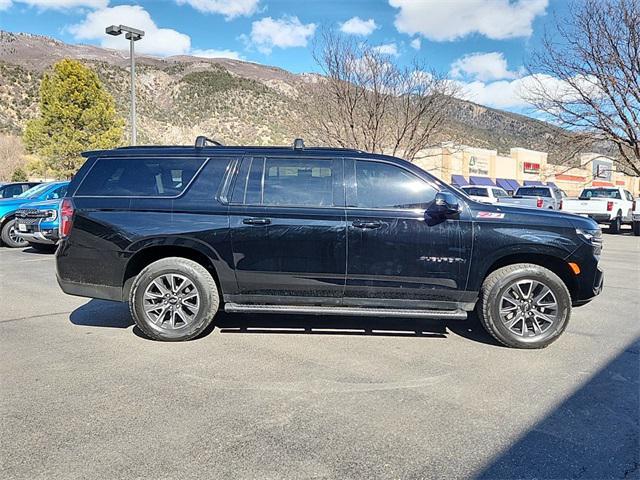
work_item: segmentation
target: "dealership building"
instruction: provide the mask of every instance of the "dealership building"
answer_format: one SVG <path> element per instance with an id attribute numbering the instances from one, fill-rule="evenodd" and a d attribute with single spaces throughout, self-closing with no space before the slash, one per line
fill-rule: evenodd
<path id="1" fill-rule="evenodd" d="M 573 168 L 547 163 L 548 153 L 521 148 L 511 148 L 508 156 L 499 154 L 494 150 L 459 145 L 447 142 L 437 147 L 424 150 L 415 158 L 414 163 L 448 183 L 459 186 L 470 185 L 492 185 L 499 186 L 510 192 L 523 185 L 534 185 L 555 184 L 570 196 L 577 196 L 585 186 L 620 186 L 626 188 L 635 196 L 640 196 L 640 178 L 629 176 L 617 171 L 611 158 L 596 153 L 584 153 L 580 159 L 580 167 Z"/>

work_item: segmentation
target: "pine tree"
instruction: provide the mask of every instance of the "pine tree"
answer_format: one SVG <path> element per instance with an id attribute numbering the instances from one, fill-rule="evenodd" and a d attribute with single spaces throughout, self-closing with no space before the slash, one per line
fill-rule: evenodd
<path id="1" fill-rule="evenodd" d="M 55 64 L 50 72 L 45 73 L 40 87 L 39 116 L 27 123 L 24 136 L 25 145 L 30 152 L 39 155 L 44 161 L 47 168 L 61 178 L 70 178 L 84 162 L 80 152 L 88 150 L 113 148 L 121 143 L 124 123 L 122 119 L 117 116 L 113 97 L 104 89 L 96 73 L 76 60 L 65 59 Z"/>

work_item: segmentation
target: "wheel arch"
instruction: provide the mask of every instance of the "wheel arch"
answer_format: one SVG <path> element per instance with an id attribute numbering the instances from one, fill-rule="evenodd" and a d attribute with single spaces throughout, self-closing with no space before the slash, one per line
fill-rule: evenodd
<path id="1" fill-rule="evenodd" d="M 566 286 L 570 293 L 572 300 L 574 299 L 578 289 L 577 278 L 573 273 L 569 265 L 563 258 L 546 253 L 513 253 L 505 255 L 495 260 L 489 267 L 482 278 L 485 279 L 493 272 L 498 269 L 506 266 L 521 263 L 525 263 L 534 264 L 548 269 L 558 275 Z"/>
<path id="2" fill-rule="evenodd" d="M 129 259 L 125 268 L 123 282 L 123 299 L 128 298 L 131 287 L 137 275 L 148 265 L 158 260 L 169 257 L 179 257 L 189 259 L 203 266 L 212 276 L 220 294 L 220 300 L 222 303 L 223 291 L 219 276 L 215 266 L 215 261 L 211 258 L 210 254 L 206 253 L 194 246 L 158 244 L 142 248 L 136 251 Z"/>

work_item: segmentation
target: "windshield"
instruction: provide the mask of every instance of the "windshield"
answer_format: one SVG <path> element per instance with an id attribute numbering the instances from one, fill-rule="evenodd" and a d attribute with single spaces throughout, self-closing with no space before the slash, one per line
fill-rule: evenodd
<path id="1" fill-rule="evenodd" d="M 584 189 L 581 194 L 579 198 L 583 199 L 596 198 L 602 198 L 621 199 L 619 190 L 615 189 L 595 189 Z"/>
<path id="2" fill-rule="evenodd" d="M 515 196 L 528 197 L 551 197 L 550 189 L 543 187 L 521 187 L 516 191 Z"/>
<path id="3" fill-rule="evenodd" d="M 43 183 L 45 184 L 40 184 L 34 187 L 33 187 L 19 195 L 18 194 L 16 198 L 35 198 L 51 186 L 51 184 L 47 183 Z"/>

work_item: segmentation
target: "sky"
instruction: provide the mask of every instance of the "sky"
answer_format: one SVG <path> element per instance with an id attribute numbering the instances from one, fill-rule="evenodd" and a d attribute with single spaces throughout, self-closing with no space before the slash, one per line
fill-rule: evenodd
<path id="1" fill-rule="evenodd" d="M 124 38 L 104 35 L 104 27 L 113 24 L 123 24 L 145 30 L 146 36 L 135 45 L 138 52 L 158 56 L 188 54 L 209 57 L 229 57 L 276 66 L 298 73 L 319 71 L 310 53 L 313 39 L 324 28 L 334 29 L 374 46 L 401 63 L 410 63 L 414 58 L 460 83 L 464 98 L 486 105 L 525 114 L 532 112 L 523 97 L 523 86 L 529 81 L 525 66 L 533 51 L 538 48 L 545 30 L 552 31 L 554 20 L 568 14 L 565 0 L 151 0 L 141 1 L 111 0 L 0 0 L 0 30 L 24 32 L 50 36 L 69 43 L 83 43 L 128 50 L 128 43 Z"/>

